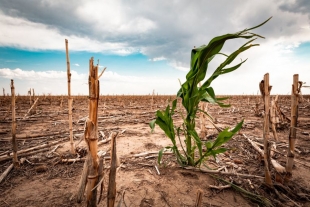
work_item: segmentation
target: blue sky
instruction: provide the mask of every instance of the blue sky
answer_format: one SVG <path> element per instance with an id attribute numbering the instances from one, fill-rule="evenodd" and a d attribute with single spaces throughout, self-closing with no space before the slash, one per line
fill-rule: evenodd
<path id="1" fill-rule="evenodd" d="M 101 94 L 148 94 L 153 92 L 161 94 L 176 94 L 179 88 L 178 78 L 183 82 L 189 67 L 191 49 L 207 43 L 215 36 L 239 31 L 257 25 L 273 15 L 273 17 L 266 25 L 253 31 L 267 38 L 255 40 L 261 46 L 252 48 L 240 56 L 236 62 L 248 58 L 247 62 L 235 72 L 218 78 L 212 84 L 217 94 L 257 94 L 259 82 L 265 73 L 270 72 L 270 84 L 274 86 L 271 92 L 275 94 L 290 94 L 293 74 L 298 73 L 302 81 L 310 85 L 310 1 L 304 0 L 296 1 L 292 0 L 250 1 L 239 0 L 199 1 L 192 2 L 184 1 L 148 1 L 148 5 L 143 1 L 99 0 L 89 1 L 83 0 L 71 1 L 49 0 L 0 0 L 0 86 L 10 93 L 10 79 L 14 79 L 16 91 L 20 94 L 26 94 L 29 88 L 34 88 L 37 94 L 67 94 L 65 43 L 65 39 L 69 39 L 69 48 L 72 77 L 72 94 L 87 94 L 88 64 L 90 57 L 94 57 L 95 61 L 100 60 L 100 68 L 108 67 L 101 79 Z M 223 52 L 231 52 L 238 48 L 244 42 L 230 42 L 223 48 Z M 220 64 L 223 58 L 214 58 L 209 68 L 208 75 Z M 310 93 L 309 89 L 304 88 L 303 94 Z"/>
<path id="2" fill-rule="evenodd" d="M 123 56 L 112 54 L 95 53 L 84 51 L 69 51 L 71 65 L 71 69 L 81 73 L 87 72 L 89 63 L 88 62 L 90 57 L 94 57 L 95 63 L 96 65 L 99 59 L 99 65 L 111 68 L 117 73 L 121 73 L 124 75 L 129 76 L 133 74 L 139 74 L 142 76 L 160 76 L 183 75 L 187 73 L 176 70 L 173 67 L 168 65 L 166 60 L 156 61 L 152 61 L 146 56 L 140 53 L 136 53 Z M 66 55 L 65 51 L 49 50 L 44 50 L 34 51 L 8 47 L 2 47 L 0 51 L 0 68 L 20 68 L 21 64 L 24 70 L 47 71 L 58 69 L 66 71 Z"/>
<path id="3" fill-rule="evenodd" d="M 70 59 L 70 65 L 71 71 L 74 71 L 83 76 L 77 80 L 76 88 L 72 87 L 73 94 L 86 94 L 88 87 L 86 83 L 87 79 L 88 66 L 90 57 L 94 57 L 95 64 L 97 64 L 99 59 L 100 71 L 106 66 L 108 75 L 120 74 L 124 77 L 119 79 L 110 79 L 106 80 L 110 84 L 106 84 L 102 81 L 100 85 L 107 85 L 109 93 L 103 89 L 101 90 L 102 94 L 147 94 L 152 93 L 151 88 L 145 90 L 136 86 L 132 88 L 138 91 L 130 90 L 130 87 L 126 87 L 126 82 L 130 81 L 131 76 L 140 77 L 140 83 L 143 78 L 167 80 L 167 77 L 177 77 L 174 81 L 178 83 L 178 78 L 185 77 L 186 73 L 185 71 L 177 70 L 168 64 L 166 60 L 155 61 L 140 53 L 137 53 L 125 55 L 107 54 L 84 51 L 69 51 Z M 52 72 L 50 71 L 66 72 L 67 68 L 65 51 L 49 50 L 41 50 L 37 51 L 21 49 L 9 47 L 2 47 L 0 50 L 0 68 L 20 69 L 25 72 Z M 47 81 L 51 85 L 47 87 L 45 86 L 46 90 L 39 90 L 39 93 L 66 94 L 65 85 L 65 73 L 61 77 L 62 82 L 58 81 L 59 75 L 54 78 L 54 81 Z M 25 81 L 26 88 L 34 88 L 37 92 L 37 87 L 40 83 L 44 83 L 44 79 L 49 79 L 48 76 L 41 77 L 37 81 L 34 74 L 33 78 L 27 76 L 27 78 L 23 77 L 15 76 L 15 85 Z M 161 94 L 169 94 L 161 80 L 161 86 L 156 87 L 156 83 L 153 83 L 153 87 L 160 91 L 155 92 Z M 7 83 L 10 85 L 9 77 L 14 79 L 14 76 L 5 77 L 3 74 L 1 78 L 1 85 Z M 24 86 L 20 88 L 16 87 L 17 92 L 21 94 L 26 90 Z M 61 84 L 63 89 L 61 90 L 54 91 L 54 86 Z M 174 83 L 174 91 L 177 91 L 179 85 Z M 125 85 L 125 87 L 117 86 L 119 82 L 123 83 L 119 85 Z M 113 87 L 108 87 L 113 81 Z M 75 80 L 75 74 L 71 77 Z M 111 67 L 113 72 L 109 71 Z M 8 86 L 6 90 L 7 92 L 9 90 Z M 105 79 L 103 75 L 103 81 Z M 138 85 L 142 87 L 144 85 Z"/>

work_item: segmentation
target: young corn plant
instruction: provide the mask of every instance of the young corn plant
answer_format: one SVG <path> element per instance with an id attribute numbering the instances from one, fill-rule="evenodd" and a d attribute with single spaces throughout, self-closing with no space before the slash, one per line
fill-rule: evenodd
<path id="1" fill-rule="evenodd" d="M 198 106 L 200 102 L 208 102 L 213 104 L 217 104 L 221 107 L 228 107 L 231 105 L 225 105 L 222 101 L 228 98 L 216 98 L 215 93 L 211 85 L 212 81 L 221 75 L 234 71 L 240 67 L 246 60 L 242 61 L 234 66 L 226 67 L 235 60 L 238 55 L 254 46 L 258 46 L 258 44 L 251 44 L 255 39 L 263 37 L 250 31 L 263 25 L 271 18 L 254 27 L 232 34 L 228 34 L 216 37 L 211 40 L 208 45 L 202 45 L 201 47 L 192 49 L 191 55 L 190 70 L 186 76 L 186 81 L 182 84 L 180 89 L 177 94 L 177 98 L 182 100 L 182 104 L 186 111 L 186 117 L 181 113 L 183 121 L 182 126 L 175 126 L 173 120 L 174 115 L 177 103 L 177 99 L 172 102 L 172 106 L 168 105 L 165 110 L 158 110 L 156 113 L 156 119 L 150 122 L 150 126 L 153 132 L 156 124 L 164 131 L 166 135 L 172 142 L 172 146 L 169 146 L 159 151 L 158 161 L 160 165 L 163 152 L 166 149 L 170 149 L 176 156 L 177 160 L 180 165 L 200 166 L 202 162 L 210 156 L 215 156 L 228 150 L 221 146 L 231 139 L 242 127 L 243 120 L 239 123 L 231 130 L 227 128 L 220 132 L 214 141 L 202 142 L 195 128 L 196 123 L 195 119 L 198 111 L 205 114 L 212 119 L 212 118 L 206 111 L 200 110 Z M 228 55 L 221 53 L 221 50 L 227 40 L 232 39 L 248 39 L 247 42 L 235 51 Z M 206 75 L 209 63 L 217 55 L 222 55 L 227 58 L 218 66 L 210 77 L 206 80 Z M 185 135 L 185 147 L 183 147 L 181 140 L 181 135 Z M 181 149 L 178 148 L 176 140 L 178 138 L 181 145 Z M 197 85 L 202 82 L 201 88 Z"/>

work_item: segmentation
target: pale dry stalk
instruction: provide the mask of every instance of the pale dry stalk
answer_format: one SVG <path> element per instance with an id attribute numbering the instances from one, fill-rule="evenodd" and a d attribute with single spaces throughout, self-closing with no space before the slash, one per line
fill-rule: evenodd
<path id="1" fill-rule="evenodd" d="M 29 103 L 31 107 L 32 104 L 32 100 L 31 91 L 31 87 L 30 90 L 28 91 L 29 99 Z"/>
<path id="2" fill-rule="evenodd" d="M 39 98 L 37 98 L 32 105 L 25 115 L 24 115 L 23 119 L 25 119 L 27 116 L 32 110 L 35 106 Z"/>
<path id="3" fill-rule="evenodd" d="M 2 182 L 12 169 L 14 166 L 14 164 L 11 164 L 2 174 L 0 177 L 0 184 Z"/>
<path id="4" fill-rule="evenodd" d="M 33 87 L 32 90 L 32 100 L 35 100 L 35 92 Z M 35 114 L 36 112 L 36 106 L 35 104 L 32 110 L 31 114 Z"/>
<path id="5" fill-rule="evenodd" d="M 276 114 L 276 105 L 274 97 L 271 102 L 270 113 L 270 121 L 273 134 L 274 139 L 277 141 L 278 141 L 278 138 L 276 129 L 276 125 L 278 122 Z"/>
<path id="6" fill-rule="evenodd" d="M 11 100 L 12 112 L 12 146 L 13 158 L 13 162 L 14 166 L 18 166 L 19 164 L 17 156 L 17 149 L 16 132 L 16 125 L 15 108 L 15 91 L 14 82 L 15 81 L 11 80 L 11 94 L 12 102 Z"/>
<path id="7" fill-rule="evenodd" d="M 71 81 L 70 64 L 69 54 L 68 45 L 68 41 L 69 40 L 65 39 L 66 51 L 67 68 L 67 72 L 68 90 L 68 109 L 69 123 L 70 141 L 71 149 L 71 153 L 74 154 L 75 152 L 75 150 L 73 138 L 72 118 L 72 104 L 73 100 L 71 96 Z M 62 101 L 61 104 L 62 106 Z"/>
<path id="8" fill-rule="evenodd" d="M 103 172 L 99 172 L 99 162 L 97 154 L 98 148 L 98 113 L 99 89 L 99 85 L 98 66 L 93 66 L 93 58 L 91 58 L 89 62 L 89 117 L 85 124 L 85 130 L 84 134 L 85 140 L 88 146 L 89 153 L 91 160 L 88 166 L 87 186 L 86 188 L 87 202 L 87 206 L 97 206 L 97 189 L 96 187 L 99 181 L 99 178 L 102 173 Z"/>
<path id="9" fill-rule="evenodd" d="M 266 73 L 264 76 L 264 80 L 261 82 L 260 87 L 261 92 L 263 97 L 264 103 L 264 112 L 265 110 L 263 129 L 264 149 L 264 153 L 265 173 L 265 181 L 267 185 L 271 187 L 272 185 L 272 183 L 270 171 L 270 156 L 269 141 L 268 143 L 269 137 L 269 119 L 270 113 L 269 115 L 270 109 L 269 111 L 270 97 L 270 92 L 272 87 L 270 86 L 269 85 L 269 73 Z"/>
<path id="10" fill-rule="evenodd" d="M 288 182 L 292 176 L 292 170 L 294 163 L 294 155 L 296 136 L 296 131 L 298 115 L 298 101 L 300 89 L 299 91 L 298 86 L 298 82 L 299 77 L 296 73 L 293 77 L 293 82 L 291 96 L 291 122 L 290 126 L 289 143 L 289 147 L 287 155 L 287 159 L 286 168 L 287 174 L 285 178 L 285 182 Z"/>
<path id="11" fill-rule="evenodd" d="M 279 164 L 276 160 L 272 159 L 272 155 L 270 158 L 272 166 L 275 168 L 276 172 L 276 177 L 283 177 L 283 176 L 286 172 L 285 168 Z M 260 156 L 263 157 L 264 157 L 264 153 L 263 150 L 261 150 L 257 143 L 252 140 L 244 134 L 242 134 L 252 146 L 258 153 L 259 151 Z M 279 178 L 278 180 L 280 182 L 281 182 Z"/>
<path id="12" fill-rule="evenodd" d="M 114 207 L 115 203 L 116 193 L 116 169 L 118 165 L 118 160 L 116 152 L 116 139 L 118 135 L 118 133 L 114 133 L 111 135 L 112 139 L 111 144 L 111 164 L 109 176 L 109 181 L 107 197 L 107 207 Z"/>
<path id="13" fill-rule="evenodd" d="M 61 96 L 60 104 L 60 108 L 62 108 L 63 104 L 63 96 Z"/>
<path id="14" fill-rule="evenodd" d="M 90 165 L 90 157 L 89 153 L 86 157 L 86 159 L 84 163 L 82 174 L 79 182 L 77 196 L 77 202 L 79 203 L 81 202 L 84 195 L 84 193 L 86 186 L 87 182 L 88 168 L 89 164 Z"/>

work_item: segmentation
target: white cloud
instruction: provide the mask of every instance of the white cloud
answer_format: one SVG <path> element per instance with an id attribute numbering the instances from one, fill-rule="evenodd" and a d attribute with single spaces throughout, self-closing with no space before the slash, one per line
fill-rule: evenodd
<path id="1" fill-rule="evenodd" d="M 106 34 L 119 36 L 121 35 L 125 36 L 130 35 L 140 35 L 144 33 L 148 33 L 157 28 L 156 22 L 145 16 L 136 13 L 136 11 L 133 11 L 131 7 L 133 5 L 125 5 L 128 3 L 116 0 L 108 0 L 104 1 L 98 0 L 93 0 L 91 3 L 87 1 L 81 2 L 75 11 L 76 16 L 82 21 L 88 24 L 94 25 L 92 27 L 95 31 L 104 35 L 105 36 Z M 104 12 L 93 12 L 99 9 L 97 8 L 104 8 Z"/>
<path id="2" fill-rule="evenodd" d="M 79 67 L 80 65 L 77 63 L 73 65 L 75 65 L 75 66 Z"/>
<path id="3" fill-rule="evenodd" d="M 149 59 L 149 61 L 153 61 L 153 62 L 166 60 L 166 58 L 162 56 L 158 57 L 157 57 Z"/>
<path id="4" fill-rule="evenodd" d="M 179 86 L 178 80 L 174 78 L 143 77 L 133 76 L 127 76 L 121 75 L 112 71 L 105 71 L 100 80 L 100 94 L 150 94 L 155 88 L 155 91 L 161 94 L 175 94 Z M 16 91 L 21 94 L 26 94 L 28 88 L 34 88 L 37 94 L 48 93 L 55 94 L 53 95 L 67 94 L 67 73 L 62 71 L 28 71 L 17 68 L 17 69 L 4 68 L 0 70 L 0 78 L 2 87 L 6 88 L 10 84 L 4 84 L 5 82 L 9 83 L 9 79 L 14 79 Z M 71 89 L 73 95 L 81 94 L 88 95 L 88 75 L 71 70 Z M 5 89 L 9 91 L 9 88 Z"/>
<path id="5" fill-rule="evenodd" d="M 184 63 L 179 61 L 171 61 L 170 60 L 169 65 L 181 71 L 189 71 L 190 67 L 189 69 L 189 64 Z"/>
<path id="6" fill-rule="evenodd" d="M 9 79 L 14 79 L 31 80 L 57 79 L 56 80 L 62 79 L 66 79 L 67 77 L 67 72 L 61 71 L 37 71 L 31 70 L 29 71 L 20 69 L 20 68 L 15 69 L 3 68 L 4 69 L 0 69 L 0 77 L 3 77 Z M 71 75 L 72 79 L 76 79 L 80 80 L 85 78 L 87 76 L 84 74 L 79 74 L 75 71 L 71 69 Z"/>

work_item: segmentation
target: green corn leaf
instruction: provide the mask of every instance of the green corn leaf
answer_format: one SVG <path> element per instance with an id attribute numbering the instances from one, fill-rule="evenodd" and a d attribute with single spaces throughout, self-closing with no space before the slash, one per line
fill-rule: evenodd
<path id="1" fill-rule="evenodd" d="M 221 107 L 223 108 L 227 108 L 231 106 L 230 104 L 225 104 L 221 102 L 217 102 L 219 101 L 215 102 Z"/>
<path id="2" fill-rule="evenodd" d="M 209 157 L 211 154 L 214 158 L 215 159 L 217 154 L 223 153 L 227 151 L 227 149 L 225 148 L 219 148 L 215 150 L 211 150 L 209 154 Z"/>
<path id="3" fill-rule="evenodd" d="M 214 104 L 216 103 L 217 104 L 221 107 L 230 107 L 230 104 L 225 104 L 221 102 L 218 101 L 220 100 L 224 100 L 228 98 L 221 98 L 219 99 L 215 97 L 215 95 L 214 91 L 212 87 L 210 87 L 203 90 L 207 90 L 205 91 L 207 92 L 201 95 L 201 100 L 199 101 L 203 101 L 208 102 Z"/>
<path id="4" fill-rule="evenodd" d="M 229 99 L 231 97 L 224 97 L 220 98 L 217 98 L 218 101 L 221 101 Z"/>
<path id="5" fill-rule="evenodd" d="M 226 69 L 222 69 L 227 65 L 230 64 L 239 54 L 245 51 L 253 46 L 257 46 L 255 45 L 249 45 L 251 46 L 243 47 L 239 48 L 238 50 L 234 52 L 226 58 L 226 60 L 220 64 L 220 65 L 214 72 L 210 77 L 202 86 L 202 88 L 206 88 L 210 86 L 211 82 L 215 79 L 220 75 L 228 73 L 233 71 L 239 68 L 246 60 L 232 67 Z"/>
<path id="6" fill-rule="evenodd" d="M 223 53 L 220 52 L 216 55 L 222 55 L 226 57 L 230 57 L 229 56 Z"/>
<path id="7" fill-rule="evenodd" d="M 216 140 L 214 141 L 213 148 L 219 147 L 220 146 L 229 140 L 233 135 L 233 133 L 229 131 L 227 130 L 229 129 L 226 129 L 221 132 L 219 134 Z"/>
<path id="8" fill-rule="evenodd" d="M 169 118 L 170 112 L 170 106 L 169 104 L 166 108 L 164 115 L 166 115 L 164 117 L 168 120 L 166 121 L 167 123 Z"/>
<path id="9" fill-rule="evenodd" d="M 202 157 L 202 143 L 200 138 L 199 137 L 199 136 L 195 130 L 189 132 L 193 137 L 194 139 L 199 152 L 200 157 Z"/>
<path id="10" fill-rule="evenodd" d="M 157 118 L 155 123 L 161 128 L 170 139 L 173 139 L 173 134 L 172 134 L 170 129 L 166 122 L 165 123 L 162 119 L 158 118 Z"/>
<path id="11" fill-rule="evenodd" d="M 272 17 L 268 18 L 267 20 L 260 24 L 251 28 L 243 30 L 245 31 L 249 31 L 257 28 L 263 25 L 269 21 Z M 254 34 L 257 36 L 259 35 Z M 263 36 L 263 38 L 264 38 L 264 37 Z"/>
<path id="12" fill-rule="evenodd" d="M 176 108 L 177 103 L 177 99 L 175 99 L 172 103 L 171 116 L 173 115 Z"/>
<path id="13" fill-rule="evenodd" d="M 223 69 L 221 71 L 221 75 L 224 74 L 229 73 L 239 68 L 242 64 L 246 62 L 247 59 L 238 64 L 232 67 Z"/>
<path id="14" fill-rule="evenodd" d="M 242 126 L 243 122 L 243 120 L 239 123 L 238 123 L 234 129 L 230 131 L 227 130 L 229 129 L 226 129 L 219 133 L 219 134 L 213 145 L 213 149 L 220 146 L 230 140 L 234 134 L 240 130 Z"/>
<path id="15" fill-rule="evenodd" d="M 207 141 L 209 142 L 205 142 L 205 147 L 206 145 L 207 150 L 212 148 L 213 144 L 211 141 Z"/>
<path id="16" fill-rule="evenodd" d="M 192 58 L 191 69 L 195 66 L 199 68 L 203 66 L 208 66 L 202 63 L 205 61 L 199 61 L 200 64 L 194 64 L 192 63 L 196 63 L 197 60 L 207 60 L 212 56 L 216 55 L 217 54 L 223 54 L 220 51 L 226 41 L 232 39 L 238 38 L 251 39 L 237 50 L 227 57 L 227 58 L 214 73 L 214 75 L 218 74 L 218 72 L 222 70 L 225 66 L 232 62 L 240 53 L 256 45 L 247 45 L 256 39 L 252 39 L 250 38 L 257 37 L 262 37 L 258 35 L 253 33 L 248 33 L 247 31 L 251 30 L 263 25 L 264 24 L 270 20 L 270 18 L 264 22 L 256 27 L 255 27 L 238 32 L 234 34 L 228 34 L 216 37 L 211 40 L 207 46 L 203 45 L 201 48 L 195 49 L 192 50 Z M 213 74 L 203 85 L 204 88 L 208 87 L 212 81 L 213 80 L 218 76 L 212 78 Z M 204 57 L 198 57 L 197 53 Z M 190 74 L 191 71 L 188 73 Z"/>
<path id="17" fill-rule="evenodd" d="M 158 164 L 160 165 L 161 164 L 161 160 L 163 155 L 163 152 L 165 148 L 163 148 L 159 151 L 158 156 Z"/>
<path id="18" fill-rule="evenodd" d="M 225 148 L 219 148 L 215 150 L 212 150 L 212 154 L 214 155 L 226 152 L 228 150 Z"/>
<path id="19" fill-rule="evenodd" d="M 152 120 L 149 124 L 150 127 L 151 129 L 152 134 L 154 131 L 156 119 Z"/>
<path id="20" fill-rule="evenodd" d="M 204 94 L 201 100 L 201 101 L 210 103 L 214 104 L 217 103 L 216 100 L 215 100 L 210 96 L 206 93 L 205 96 Z"/>
<path id="21" fill-rule="evenodd" d="M 216 97 L 214 91 L 212 87 L 209 87 L 205 89 L 208 94 L 215 100 L 216 100 Z"/>
<path id="22" fill-rule="evenodd" d="M 234 133 L 235 133 L 239 131 L 242 127 L 244 120 L 240 121 L 242 122 L 239 122 L 233 130 L 230 131 Z"/>
<path id="23" fill-rule="evenodd" d="M 168 118 L 165 113 L 163 110 L 163 112 L 159 110 L 156 112 L 156 114 L 157 118 L 161 119 L 161 120 L 166 123 L 169 121 L 167 120 Z"/>

